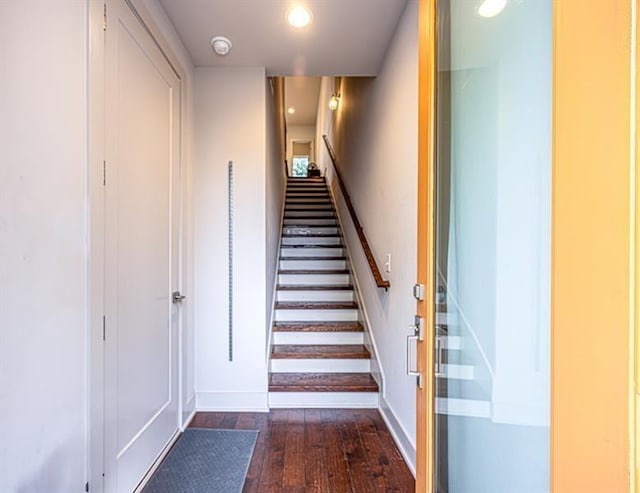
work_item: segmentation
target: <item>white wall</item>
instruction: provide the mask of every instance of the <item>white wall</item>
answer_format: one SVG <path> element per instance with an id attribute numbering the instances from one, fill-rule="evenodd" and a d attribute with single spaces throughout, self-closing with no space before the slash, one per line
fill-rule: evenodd
<path id="1" fill-rule="evenodd" d="M 0 492 L 44 491 L 53 492 L 83 492 L 86 472 L 87 351 L 87 253 L 86 80 L 87 63 L 86 48 L 87 11 L 85 3 L 76 0 L 38 1 L 5 0 L 0 3 L 0 345 Z M 46 56 L 42 55 L 43 40 L 46 40 Z"/>
<path id="2" fill-rule="evenodd" d="M 314 162 L 316 153 L 316 129 L 315 125 L 293 125 L 287 127 L 287 160 L 290 174 L 292 173 L 293 141 L 298 140 L 311 142 L 311 152 L 310 161 Z"/>
<path id="3" fill-rule="evenodd" d="M 265 68 L 195 68 L 194 204 L 195 208 L 195 272 L 196 402 L 198 409 L 265 409 L 267 405 L 266 324 L 265 316 L 266 310 L 265 161 L 266 137 L 265 118 Z M 227 358 L 228 347 L 227 212 L 227 162 L 234 161 L 234 317 L 234 360 L 230 363 Z"/>
<path id="4" fill-rule="evenodd" d="M 316 156 L 316 161 L 323 175 L 326 175 L 328 180 L 331 176 L 330 171 L 331 169 L 330 158 L 323 139 L 323 135 L 332 136 L 333 132 L 333 113 L 327 107 L 329 99 L 334 92 L 334 86 L 335 78 L 326 76 L 321 78 L 321 84 L 319 93 L 318 110 L 317 114 L 315 142 L 317 143 Z"/>
<path id="5" fill-rule="evenodd" d="M 412 287 L 416 278 L 417 179 L 418 93 L 418 31 L 417 0 L 410 0 L 399 23 L 378 76 L 374 79 L 342 79 L 341 101 L 332 123 L 327 105 L 321 101 L 319 105 L 318 130 L 333 128 L 335 145 L 346 186 L 380 268 L 384 270 L 385 255 L 390 252 L 392 259 L 392 272 L 382 274 L 391 281 L 389 292 L 377 288 L 344 204 L 339 202 L 339 210 L 352 260 L 378 351 L 379 361 L 384 377 L 382 407 L 411 462 L 415 451 L 415 379 L 405 373 L 406 339 L 415 311 L 415 301 L 412 296 Z M 320 94 L 329 90 L 330 83 L 323 81 Z"/>

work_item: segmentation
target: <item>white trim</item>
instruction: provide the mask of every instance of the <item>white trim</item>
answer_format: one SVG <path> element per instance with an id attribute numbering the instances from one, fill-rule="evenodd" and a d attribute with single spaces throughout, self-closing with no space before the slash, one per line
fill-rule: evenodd
<path id="1" fill-rule="evenodd" d="M 409 435 L 397 418 L 393 410 L 384 397 L 383 395 L 380 400 L 380 406 L 379 411 L 405 461 L 415 479 L 416 473 L 416 467 L 415 463 L 416 451 L 416 447 Z"/>
<path id="2" fill-rule="evenodd" d="M 187 402 L 185 406 L 185 413 L 182 422 L 180 428 L 182 432 L 189 424 L 192 420 L 196 413 L 196 406 L 195 408 L 196 400 L 196 396 L 194 392 Z"/>
<path id="3" fill-rule="evenodd" d="M 105 437 L 104 432 L 104 342 L 102 338 L 102 323 L 104 311 L 104 189 L 102 181 L 102 164 L 105 153 L 105 85 L 105 45 L 102 25 L 103 19 L 103 2 L 89 2 L 88 20 L 87 89 L 88 119 L 87 123 L 88 159 L 87 166 L 88 194 L 87 198 L 89 242 L 87 252 L 88 274 L 89 281 L 87 296 L 89 307 L 89 317 L 87 325 L 89 349 L 87 366 L 89 377 L 87 395 L 87 401 L 89 409 L 88 424 L 88 469 L 87 478 L 92 492 L 104 492 Z"/>
<path id="4" fill-rule="evenodd" d="M 199 412 L 268 412 L 268 393 L 266 392 L 197 392 L 195 409 Z"/>
<path id="5" fill-rule="evenodd" d="M 142 491 L 162 462 L 175 443 L 181 435 L 181 431 L 177 430 L 168 442 L 152 465 L 143 477 L 141 481 L 135 489 L 133 493 L 141 493 Z"/>

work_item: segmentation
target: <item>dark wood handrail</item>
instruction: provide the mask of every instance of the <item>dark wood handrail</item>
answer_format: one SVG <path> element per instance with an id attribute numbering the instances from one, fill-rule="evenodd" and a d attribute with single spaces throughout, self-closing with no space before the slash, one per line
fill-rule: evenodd
<path id="1" fill-rule="evenodd" d="M 373 276 L 377 286 L 386 290 L 390 287 L 390 282 L 382 277 L 380 270 L 377 264 L 362 227 L 352 203 L 340 171 L 338 167 L 336 155 L 327 135 L 323 135 L 323 139 L 327 148 L 329 154 L 338 180 L 338 183 L 356 230 Z"/>

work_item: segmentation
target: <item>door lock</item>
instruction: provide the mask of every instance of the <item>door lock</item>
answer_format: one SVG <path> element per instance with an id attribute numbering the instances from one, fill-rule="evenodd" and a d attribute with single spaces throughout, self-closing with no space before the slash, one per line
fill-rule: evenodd
<path id="1" fill-rule="evenodd" d="M 174 304 L 179 303 L 181 303 L 186 297 L 179 292 L 181 291 L 176 291 L 172 293 L 172 301 Z"/>

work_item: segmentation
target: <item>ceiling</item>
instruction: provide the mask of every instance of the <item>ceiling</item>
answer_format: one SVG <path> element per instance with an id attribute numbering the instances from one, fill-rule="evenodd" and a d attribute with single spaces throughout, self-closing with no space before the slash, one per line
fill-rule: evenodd
<path id="1" fill-rule="evenodd" d="M 276 0 L 160 0 L 196 66 L 228 67 L 249 66 L 265 66 L 268 75 L 363 75 L 370 76 L 377 75 L 385 52 L 407 0 Z M 287 24 L 286 15 L 289 9 L 298 3 L 310 8 L 313 14 L 313 22 L 307 28 L 293 28 Z M 226 58 L 215 54 L 210 45 L 211 38 L 219 35 L 228 37 L 234 46 Z"/>
<path id="2" fill-rule="evenodd" d="M 318 106 L 318 101 L 320 90 L 321 78 L 317 77 L 285 77 L 285 109 L 294 108 L 296 112 L 292 114 L 286 113 L 286 121 L 288 126 L 297 125 L 315 125 Z"/>

